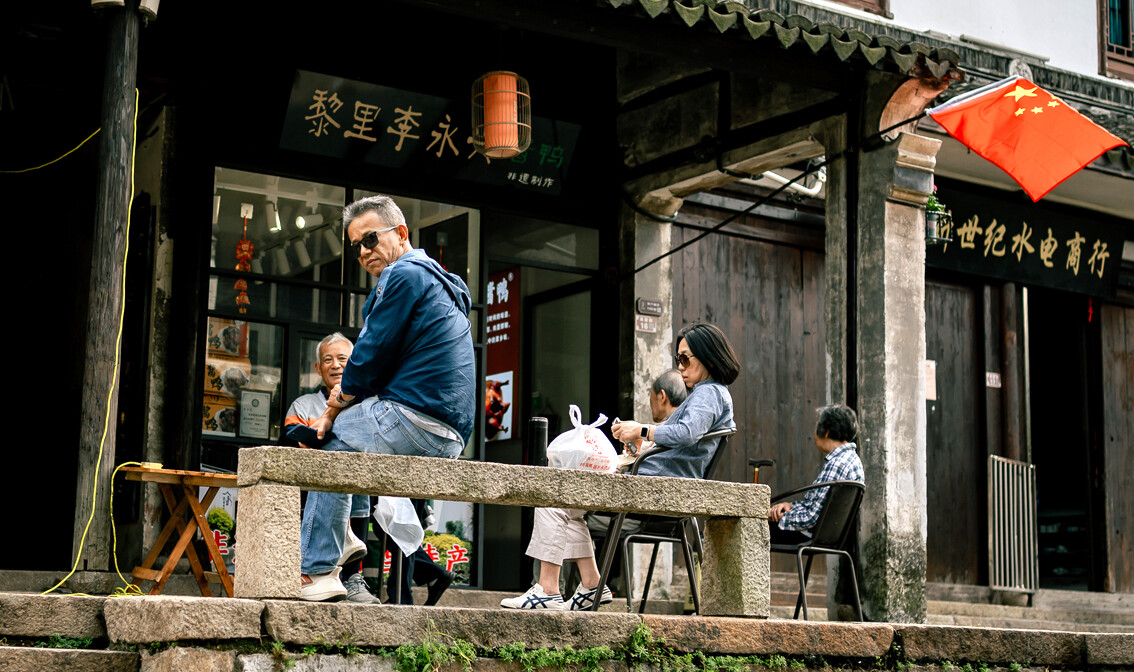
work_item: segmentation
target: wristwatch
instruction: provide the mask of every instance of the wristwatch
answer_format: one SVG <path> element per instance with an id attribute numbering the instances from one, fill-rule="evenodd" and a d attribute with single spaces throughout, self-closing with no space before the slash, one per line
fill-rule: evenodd
<path id="1" fill-rule="evenodd" d="M 641 428 L 641 438 L 645 440 L 648 439 L 648 435 L 650 426 L 644 424 Z"/>

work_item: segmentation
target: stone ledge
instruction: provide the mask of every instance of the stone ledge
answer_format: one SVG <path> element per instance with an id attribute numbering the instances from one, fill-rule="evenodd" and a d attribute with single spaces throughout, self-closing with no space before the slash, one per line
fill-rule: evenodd
<path id="1" fill-rule="evenodd" d="M 196 640 L 258 639 L 261 635 L 261 615 L 264 609 L 264 603 L 252 600 L 210 597 L 143 596 L 107 600 L 104 611 L 107 634 L 111 642 L 143 644 L 153 642 Z"/>
<path id="2" fill-rule="evenodd" d="M 235 651 L 221 651 L 190 647 L 174 647 L 155 654 L 145 652 L 141 654 L 142 671 L 147 672 L 237 672 L 242 669 L 237 662 L 238 657 Z"/>
<path id="3" fill-rule="evenodd" d="M 1086 663 L 1090 665 L 1121 665 L 1127 667 L 1134 667 L 1134 634 L 1111 634 L 1083 634 L 1087 658 Z"/>
<path id="4" fill-rule="evenodd" d="M 93 650 L 57 649 L 0 646 L 0 670 L 7 672 L 44 672 L 50 670 L 67 670 L 67 672 L 137 672 L 140 668 L 140 659 L 137 653 Z"/>
<path id="5" fill-rule="evenodd" d="M 268 636 L 277 641 L 299 645 L 348 641 L 361 647 L 395 647 L 405 644 L 418 644 L 430 636 L 465 640 L 478 647 L 495 648 L 522 641 L 528 648 L 552 647 L 570 645 L 577 647 L 606 646 L 615 647 L 626 643 L 642 620 L 635 614 L 573 612 L 542 612 L 355 604 L 345 603 L 311 603 L 295 601 L 267 600 L 264 622 Z"/>
<path id="6" fill-rule="evenodd" d="M 816 623 L 800 621 L 765 621 L 737 618 L 684 616 L 678 617 L 645 615 L 642 620 L 655 637 L 664 639 L 667 644 L 681 651 L 701 651 L 712 654 L 747 655 L 781 654 L 786 655 L 814 655 L 855 658 L 881 656 L 890 648 L 893 637 L 893 627 L 885 624 Z"/>
<path id="7" fill-rule="evenodd" d="M 106 629 L 102 614 L 105 597 L 61 595 L 45 595 L 0 593 L 0 635 L 16 637 L 47 637 L 54 634 L 70 637 L 102 638 L 106 636 Z"/>
<path id="8" fill-rule="evenodd" d="M 980 661 L 986 663 L 1017 663 L 1041 666 L 1054 665 L 1083 665 L 1084 634 L 1064 632 L 1035 630 L 1016 630 L 954 626 L 893 625 L 895 637 L 902 645 L 904 655 L 912 660 Z"/>
<path id="9" fill-rule="evenodd" d="M 620 512 L 637 512 L 679 516 L 766 518 L 771 490 L 765 485 L 674 478 L 605 474 L 543 467 L 404 456 L 322 451 L 277 447 L 254 447 L 239 450 L 238 485 L 247 486 L 266 481 L 331 492 L 414 497 L 532 507 L 550 506 Z"/>

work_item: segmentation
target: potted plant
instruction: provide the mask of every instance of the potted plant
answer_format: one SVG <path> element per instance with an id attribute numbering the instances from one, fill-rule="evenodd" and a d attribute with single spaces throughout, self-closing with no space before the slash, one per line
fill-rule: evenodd
<path id="1" fill-rule="evenodd" d="M 937 186 L 934 185 L 933 190 L 928 197 L 925 208 L 926 217 L 925 220 L 925 236 L 927 240 L 936 240 L 938 237 L 939 225 L 939 220 L 949 217 L 945 207 L 937 198 Z"/>

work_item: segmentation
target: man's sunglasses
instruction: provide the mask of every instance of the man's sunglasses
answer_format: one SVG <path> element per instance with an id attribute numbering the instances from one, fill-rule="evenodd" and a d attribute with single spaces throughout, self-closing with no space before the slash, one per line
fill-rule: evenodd
<path id="1" fill-rule="evenodd" d="M 397 225 L 378 230 L 369 232 L 362 237 L 358 242 L 351 243 L 349 247 L 351 254 L 354 258 L 360 258 L 362 253 L 362 248 L 372 249 L 378 245 L 378 234 L 392 230 L 397 228 Z"/>
<path id="2" fill-rule="evenodd" d="M 690 359 L 696 359 L 696 357 L 692 355 L 682 354 L 677 354 L 674 358 L 677 365 L 681 367 L 688 368 L 690 363 Z"/>

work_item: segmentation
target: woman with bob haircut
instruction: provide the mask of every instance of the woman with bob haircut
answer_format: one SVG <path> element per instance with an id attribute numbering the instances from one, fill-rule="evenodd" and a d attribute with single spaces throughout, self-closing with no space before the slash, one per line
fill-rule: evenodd
<path id="1" fill-rule="evenodd" d="M 612 425 L 613 436 L 624 443 L 635 444 L 645 440 L 674 449 L 645 459 L 639 467 L 638 475 L 702 478 L 719 444 L 719 438 L 704 439 L 704 435 L 720 430 L 735 429 L 732 399 L 727 387 L 739 376 L 740 366 L 734 351 L 723 332 L 712 324 L 697 323 L 684 328 L 679 335 L 675 358 L 683 382 L 691 392 L 664 423 L 655 426 L 631 421 L 622 421 Z M 614 599 L 608 587 L 599 587 L 600 575 L 594 557 L 594 550 L 582 510 L 540 508 L 535 510 L 535 523 L 527 554 L 540 561 L 540 580 L 521 596 L 501 600 L 501 607 L 512 609 L 586 610 L 598 599 L 603 605 Z M 576 562 L 580 572 L 580 583 L 575 594 L 565 601 L 559 591 L 560 568 L 567 559 Z"/>

